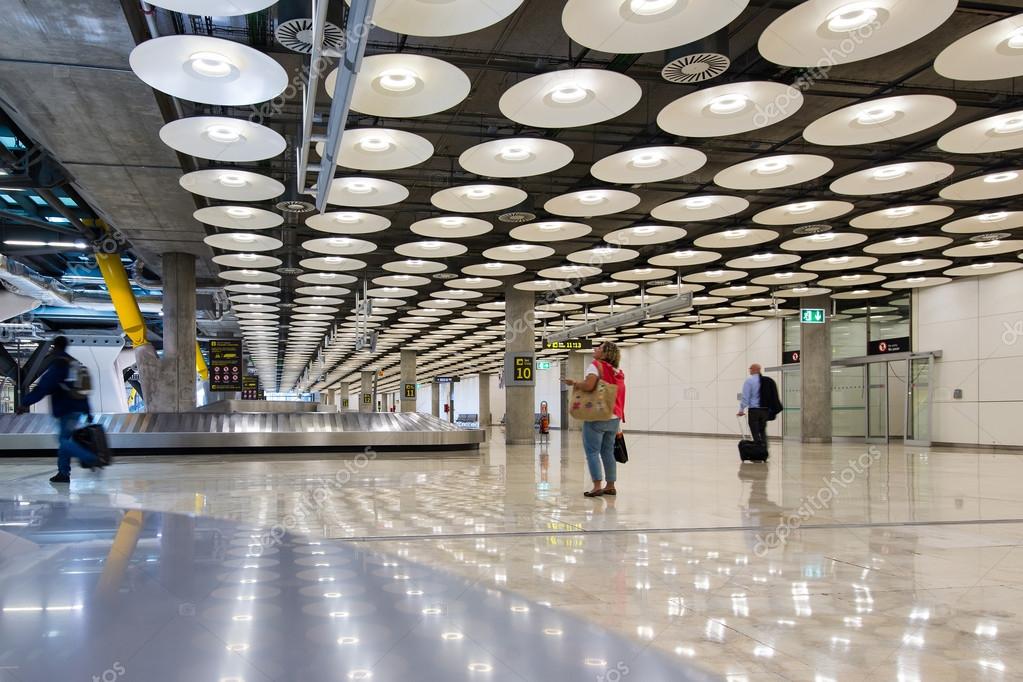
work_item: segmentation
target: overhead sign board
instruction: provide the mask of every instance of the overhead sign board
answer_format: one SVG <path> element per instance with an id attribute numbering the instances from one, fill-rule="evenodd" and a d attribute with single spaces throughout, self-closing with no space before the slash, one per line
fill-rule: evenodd
<path id="1" fill-rule="evenodd" d="M 460 382 L 460 377 L 443 376 L 439 376 L 434 378 L 434 382 L 437 384 L 447 384 L 456 383 Z"/>
<path id="2" fill-rule="evenodd" d="M 585 347 L 585 341 L 580 340 L 554 341 L 544 340 L 544 350 L 583 350 Z"/>
<path id="3" fill-rule="evenodd" d="M 259 376 L 245 375 L 242 380 L 242 400 L 260 400 L 264 399 L 264 395 L 260 388 Z"/>
<path id="4" fill-rule="evenodd" d="M 785 351 L 783 355 L 782 364 L 798 364 L 800 361 L 800 350 L 795 350 L 793 351 Z"/>
<path id="5" fill-rule="evenodd" d="M 243 368 L 242 341 L 238 339 L 214 339 L 209 342 L 209 358 L 210 392 L 231 392 L 243 390 Z"/>
<path id="6" fill-rule="evenodd" d="M 551 369 L 552 365 L 551 361 L 545 360 L 537 360 L 536 365 L 536 370 L 547 370 Z"/>
<path id="7" fill-rule="evenodd" d="M 535 386 L 535 354 L 530 352 L 510 352 L 505 354 L 504 377 L 505 385 L 511 387 Z"/>
<path id="8" fill-rule="evenodd" d="M 902 337 L 898 338 L 870 341 L 868 343 L 868 355 L 877 355 L 907 352 L 911 350 L 910 337 Z"/>
<path id="9" fill-rule="evenodd" d="M 801 310 L 801 324 L 825 324 L 825 309 L 819 308 L 805 308 Z"/>

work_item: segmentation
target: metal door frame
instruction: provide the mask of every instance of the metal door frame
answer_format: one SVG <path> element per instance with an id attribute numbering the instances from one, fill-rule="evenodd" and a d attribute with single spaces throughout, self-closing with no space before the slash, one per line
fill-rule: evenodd
<path id="1" fill-rule="evenodd" d="M 929 447 L 932 441 L 934 395 L 933 388 L 935 356 L 931 354 L 917 354 L 906 359 L 907 365 L 907 378 L 908 382 L 906 394 L 905 432 L 904 444 L 908 445 Z M 912 400 L 915 383 L 913 375 L 913 360 L 921 360 L 926 358 L 928 362 L 927 403 L 926 407 L 927 417 L 927 429 L 926 438 L 917 438 L 917 429 L 913 430 L 914 439 L 909 438 L 910 428 L 909 429 L 913 406 Z"/>
<path id="2" fill-rule="evenodd" d="M 865 422 L 864 426 L 865 442 L 869 444 L 888 444 L 891 440 L 888 370 L 889 362 L 884 361 L 885 371 L 883 375 L 883 390 L 884 436 L 871 436 L 871 417 L 872 413 L 871 398 L 871 391 L 874 387 L 871 383 L 870 370 L 872 366 L 881 364 L 881 362 L 868 362 L 863 364 L 864 382 L 864 403 L 865 407 L 864 414 Z"/>

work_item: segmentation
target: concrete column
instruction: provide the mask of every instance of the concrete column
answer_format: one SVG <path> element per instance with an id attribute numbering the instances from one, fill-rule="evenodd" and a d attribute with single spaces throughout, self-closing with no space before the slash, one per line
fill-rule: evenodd
<path id="1" fill-rule="evenodd" d="M 400 404 L 399 410 L 402 412 L 416 412 L 416 401 L 416 397 L 407 397 L 405 394 L 405 385 L 409 384 L 416 385 L 416 350 L 400 350 L 400 369 L 401 379 L 399 388 Z"/>
<path id="2" fill-rule="evenodd" d="M 801 308 L 822 308 L 826 310 L 825 324 L 802 324 L 800 348 L 801 400 L 801 440 L 806 443 L 830 443 L 832 439 L 832 376 L 831 372 L 832 352 L 830 328 L 831 299 L 826 295 L 800 299 Z"/>
<path id="3" fill-rule="evenodd" d="M 196 407 L 196 268 L 194 255 L 182 253 L 167 253 L 162 255 L 162 271 L 164 287 L 163 304 L 163 355 L 159 363 L 159 381 L 154 385 L 146 386 L 147 411 L 177 413 L 194 411 Z"/>
<path id="4" fill-rule="evenodd" d="M 435 382 L 431 384 L 431 415 L 440 418 L 440 385 Z"/>
<path id="5" fill-rule="evenodd" d="M 506 308 L 506 353 L 535 353 L 534 329 L 535 325 L 535 293 L 516 289 L 512 285 L 508 285 L 505 292 Z M 512 386 L 506 369 L 505 383 L 506 399 L 506 444 L 530 444 L 534 443 L 535 386 Z"/>
<path id="6" fill-rule="evenodd" d="M 579 381 L 583 379 L 587 365 L 588 355 L 584 352 L 570 351 L 565 364 L 565 377 Z M 572 431 L 581 431 L 582 422 L 571 417 L 569 413 L 571 396 L 571 388 L 562 384 L 562 394 L 565 398 L 562 403 L 563 407 L 562 414 L 562 428 Z"/>
<path id="7" fill-rule="evenodd" d="M 337 400 L 338 408 L 341 411 L 349 410 L 358 408 L 355 404 L 351 402 L 351 386 L 347 384 L 341 384 L 337 390 L 339 395 Z M 344 401 L 349 400 L 348 406 L 345 406 Z"/>
<path id="8" fill-rule="evenodd" d="M 486 429 L 492 424 L 492 418 L 490 404 L 490 393 L 491 373 L 487 372 L 481 372 L 478 377 L 479 387 L 479 397 L 478 401 L 479 407 L 479 428 Z"/>
<path id="9" fill-rule="evenodd" d="M 376 408 L 376 396 L 374 390 L 374 379 L 375 373 L 371 371 L 367 372 L 365 371 L 361 373 L 361 386 L 358 409 L 361 412 L 374 412 Z M 368 403 L 366 400 L 367 394 L 370 398 Z"/>

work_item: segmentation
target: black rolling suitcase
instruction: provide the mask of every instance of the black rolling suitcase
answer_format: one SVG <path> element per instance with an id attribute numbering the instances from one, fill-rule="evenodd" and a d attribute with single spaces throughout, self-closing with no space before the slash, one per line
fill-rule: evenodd
<path id="1" fill-rule="evenodd" d="M 108 466 L 113 460 L 105 432 L 102 426 L 96 423 L 92 422 L 90 417 L 90 422 L 86 425 L 74 431 L 72 437 L 75 441 L 90 451 L 96 454 L 99 459 L 102 466 Z"/>
<path id="2" fill-rule="evenodd" d="M 739 455 L 742 462 L 766 462 L 768 459 L 768 450 L 766 445 L 752 440 L 752 436 L 747 438 L 744 424 L 741 418 L 739 418 L 741 439 L 738 444 Z"/>

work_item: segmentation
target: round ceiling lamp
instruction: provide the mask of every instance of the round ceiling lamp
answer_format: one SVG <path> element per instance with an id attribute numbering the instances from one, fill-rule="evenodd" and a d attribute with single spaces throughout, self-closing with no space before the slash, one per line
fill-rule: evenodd
<path id="1" fill-rule="evenodd" d="M 360 72 L 354 85 L 351 104 L 352 111 L 375 116 L 398 118 L 417 117 L 438 113 L 459 104 L 469 95 L 471 84 L 467 75 L 460 69 L 445 61 L 420 55 L 401 53 L 375 55 L 364 58 Z M 338 73 L 335 69 L 325 80 L 325 86 L 330 97 L 334 94 Z"/>
<path id="2" fill-rule="evenodd" d="M 532 281 L 515 284 L 514 288 L 522 291 L 545 292 L 564 291 L 572 288 L 571 282 L 552 280 L 535 280 Z"/>
<path id="3" fill-rule="evenodd" d="M 470 148 L 460 155 L 459 163 L 462 168 L 471 173 L 485 177 L 508 178 L 526 177 L 550 173 L 562 168 L 572 161 L 574 153 L 571 147 L 557 141 L 535 138 L 507 138 L 483 143 Z"/>
<path id="4" fill-rule="evenodd" d="M 479 219 L 461 216 L 442 216 L 418 221 L 412 224 L 409 229 L 416 234 L 427 237 L 445 239 L 467 238 L 479 236 L 493 231 L 493 225 L 489 222 Z"/>
<path id="5" fill-rule="evenodd" d="M 807 141 L 816 144 L 832 146 L 845 146 L 869 144 L 904 137 L 930 128 L 949 118 L 957 110 L 955 101 L 946 97 L 931 95 L 902 95 L 872 100 L 837 110 L 818 119 L 805 128 L 803 136 Z"/>
<path id="6" fill-rule="evenodd" d="M 261 11 L 275 4 L 279 0 L 153 0 L 150 4 L 175 12 L 199 16 L 240 16 Z"/>
<path id="7" fill-rule="evenodd" d="M 433 37 L 458 35 L 475 32 L 497 23 L 512 15 L 524 0 L 439 0 L 377 0 L 371 22 L 376 26 L 398 34 Z M 352 0 L 345 0 L 350 5 Z"/>
<path id="8" fill-rule="evenodd" d="M 365 234 L 379 232 L 387 229 L 391 224 L 390 220 L 384 217 L 367 213 L 352 211 L 341 211 L 312 215 L 306 219 L 306 225 L 316 231 L 342 235 Z"/>
<path id="9" fill-rule="evenodd" d="M 381 128 L 360 128 L 345 130 L 342 136 L 337 162 L 337 166 L 363 171 L 386 171 L 412 167 L 428 160 L 434 155 L 434 147 L 427 139 L 415 134 L 403 131 Z M 320 142 L 315 145 L 316 153 L 322 158 L 325 151 L 325 143 Z"/>
<path id="10" fill-rule="evenodd" d="M 818 260 L 803 263 L 800 265 L 801 269 L 813 272 L 825 272 L 860 269 L 874 265 L 879 259 L 869 256 L 850 256 L 845 254 L 832 256 Z"/>
<path id="11" fill-rule="evenodd" d="M 173 149 L 187 155 L 223 162 L 250 162 L 276 157 L 284 151 L 286 143 L 283 137 L 275 131 L 265 126 L 245 120 L 211 116 L 200 116 L 175 120 L 163 126 L 159 134 L 162 141 Z"/>
<path id="12" fill-rule="evenodd" d="M 886 288 L 895 290 L 912 289 L 934 286 L 947 283 L 952 281 L 950 277 L 932 276 L 927 277 L 923 276 L 918 276 L 905 279 L 886 282 L 882 286 Z"/>
<path id="13" fill-rule="evenodd" d="M 660 279 L 671 278 L 675 275 L 675 271 L 670 269 L 660 268 L 641 267 L 617 272 L 611 275 L 613 280 L 634 282 L 649 281 Z"/>
<path id="14" fill-rule="evenodd" d="M 832 182 L 829 189 L 837 194 L 861 196 L 886 194 L 914 189 L 936 183 L 950 176 L 955 170 L 952 165 L 940 162 L 906 162 L 875 167 L 848 174 Z"/>
<path id="15" fill-rule="evenodd" d="M 957 40 L 943 50 L 935 59 L 934 69 L 941 75 L 954 80 L 979 81 L 1012 78 L 1023 75 L 1023 15 L 1018 14 L 985 26 Z"/>
<path id="16" fill-rule="evenodd" d="M 811 273 L 802 273 L 790 271 L 783 271 L 757 277 L 751 280 L 752 284 L 772 287 L 802 283 L 815 280 L 818 276 Z"/>
<path id="17" fill-rule="evenodd" d="M 1012 169 L 988 174 L 978 177 L 954 183 L 942 189 L 939 194 L 943 199 L 962 201 L 988 200 L 1023 194 L 1023 169 Z"/>
<path id="18" fill-rule="evenodd" d="M 1016 252 L 1023 250 L 1023 240 L 1017 239 L 1013 240 L 993 239 L 989 239 L 982 241 L 978 241 L 965 245 L 953 247 L 945 250 L 942 255 L 954 258 L 970 257 L 975 258 L 988 257 Z"/>
<path id="19" fill-rule="evenodd" d="M 688 233 L 683 228 L 661 225 L 638 225 L 632 227 L 616 230 L 604 236 L 605 242 L 622 246 L 637 246 L 667 243 L 682 239 Z"/>
<path id="20" fill-rule="evenodd" d="M 714 269 L 701 272 L 693 273 L 683 276 L 683 281 L 691 283 L 707 284 L 724 283 L 746 277 L 749 273 L 737 270 Z M 717 297 L 694 297 L 693 301 L 694 305 L 705 305 L 722 302 L 725 300 Z"/>
<path id="21" fill-rule="evenodd" d="M 505 277 L 517 275 L 526 271 L 526 267 L 518 264 L 493 261 L 467 266 L 462 269 L 463 274 L 475 277 Z"/>
<path id="22" fill-rule="evenodd" d="M 393 251 L 399 255 L 411 258 L 424 258 L 429 259 L 448 258 L 462 255 L 468 251 L 468 247 L 458 243 L 438 241 L 417 241 L 394 246 Z"/>
<path id="23" fill-rule="evenodd" d="M 601 274 L 601 269 L 596 267 L 571 264 L 549 268 L 542 270 L 538 273 L 540 277 L 554 279 L 558 279 L 574 281 L 596 276 Z"/>
<path id="24" fill-rule="evenodd" d="M 307 273 L 298 276 L 298 281 L 304 283 L 316 286 L 335 286 L 339 285 L 352 284 L 358 281 L 356 277 L 349 275 L 333 272 L 318 272 L 316 273 Z"/>
<path id="25" fill-rule="evenodd" d="M 421 275 L 438 273 L 447 270 L 447 266 L 443 263 L 418 259 L 407 259 L 407 260 L 387 262 L 382 267 L 385 271 L 409 275 Z"/>
<path id="26" fill-rule="evenodd" d="M 739 213 L 749 208 L 749 201 L 743 198 L 724 195 L 697 195 L 667 202 L 656 207 L 650 213 L 655 219 L 673 222 L 686 222 L 714 220 Z"/>
<path id="27" fill-rule="evenodd" d="M 773 21 L 760 36 L 758 46 L 760 54 L 766 59 L 780 65 L 794 67 L 823 67 L 860 61 L 887 53 L 916 41 L 934 30 L 946 21 L 956 9 L 958 0 L 808 0 L 789 10 Z"/>
<path id="28" fill-rule="evenodd" d="M 608 215 L 631 209 L 640 203 L 640 197 L 630 192 L 612 189 L 594 189 L 568 193 L 550 199 L 544 205 L 544 209 L 548 212 L 555 215 L 573 217 L 591 217 Z"/>
<path id="29" fill-rule="evenodd" d="M 142 42 L 133 49 L 129 58 L 130 67 L 141 80 L 154 89 L 177 98 L 206 104 L 228 106 L 243 106 L 269 101 L 281 94 L 288 86 L 288 74 L 280 64 L 266 54 L 237 42 L 205 36 L 189 35 L 176 35 L 156 38 Z"/>
<path id="30" fill-rule="evenodd" d="M 631 110 L 642 98 L 642 89 L 632 78 L 616 72 L 600 69 L 567 69 L 534 76 L 511 87 L 500 97 L 499 108 L 503 115 L 511 120 L 524 125 L 543 128 L 567 128 L 592 125 L 615 118 Z"/>
<path id="31" fill-rule="evenodd" d="M 759 158 L 733 165 L 722 170 L 714 178 L 714 183 L 724 188 L 744 190 L 756 190 L 790 186 L 804 183 L 824 175 L 833 168 L 834 162 L 827 157 L 808 154 L 789 154 Z"/>
<path id="32" fill-rule="evenodd" d="M 246 283 L 267 283 L 281 280 L 281 275 L 276 273 L 263 271 L 252 269 L 243 269 L 239 270 L 227 270 L 219 273 L 219 277 L 228 281 Z"/>
<path id="33" fill-rule="evenodd" d="M 341 256 L 324 256 L 304 259 L 300 261 L 300 266 L 305 269 L 329 272 L 344 272 L 362 269 L 367 266 L 366 262 L 356 259 L 348 258 Z"/>
<path id="34" fill-rule="evenodd" d="M 694 245 L 700 248 L 707 248 L 711 249 L 718 248 L 726 249 L 752 246 L 772 241 L 778 237 L 779 233 L 772 230 L 744 228 L 739 228 L 703 235 L 694 241 Z"/>
<path id="35" fill-rule="evenodd" d="M 247 171 L 228 169 L 212 169 L 191 172 L 182 176 L 179 181 L 181 187 L 190 192 L 210 198 L 228 201 L 263 201 L 276 198 L 285 192 L 284 185 L 270 177 Z"/>
<path id="36" fill-rule="evenodd" d="M 532 242 L 548 242 L 565 241 L 580 238 L 590 233 L 593 229 L 588 225 L 575 222 L 551 221 L 530 223 L 516 227 L 509 234 L 513 239 Z"/>
<path id="37" fill-rule="evenodd" d="M 268 285 L 252 283 L 246 283 L 244 284 L 232 284 L 224 287 L 227 291 L 232 292 L 248 294 L 275 294 L 281 291 L 280 287 Z"/>
<path id="38" fill-rule="evenodd" d="M 430 278 L 408 274 L 399 274 L 397 275 L 391 275 L 374 278 L 372 281 L 375 285 L 387 287 L 417 287 L 429 285 L 432 281 Z"/>
<path id="39" fill-rule="evenodd" d="M 565 32 L 577 43 L 591 49 L 614 54 L 636 54 L 664 50 L 695 42 L 723 28 L 740 15 L 748 4 L 748 0 L 738 0 L 727 2 L 692 2 L 685 0 L 569 0 L 562 13 L 562 22 Z"/>
<path id="40" fill-rule="evenodd" d="M 955 267 L 944 271 L 944 275 L 948 276 L 961 277 L 978 276 L 998 274 L 1017 270 L 1023 268 L 1023 263 L 1011 262 L 980 261 L 969 265 Z"/>
<path id="41" fill-rule="evenodd" d="M 650 265 L 661 267 L 681 268 L 705 264 L 719 260 L 722 256 L 720 253 L 711 251 L 700 251 L 689 249 L 684 249 L 678 251 L 653 257 L 648 261 Z"/>
<path id="42" fill-rule="evenodd" d="M 260 230 L 269 229 L 280 226 L 284 221 L 283 216 L 266 210 L 245 206 L 215 206 L 199 209 L 193 213 L 193 217 L 198 221 L 207 225 L 224 228 L 242 230 Z"/>
<path id="43" fill-rule="evenodd" d="M 526 200 L 528 195 L 520 189 L 505 186 L 485 184 L 475 184 L 448 188 L 437 192 L 431 197 L 431 203 L 439 209 L 456 213 L 473 213 L 490 212 L 503 210 L 519 204 Z"/>
<path id="44" fill-rule="evenodd" d="M 1016 111 L 983 119 L 960 127 L 942 136 L 938 141 L 937 146 L 944 151 L 963 154 L 989 154 L 1023 148 L 1023 111 Z"/>
<path id="45" fill-rule="evenodd" d="M 797 252 L 820 251 L 854 246 L 867 240 L 867 236 L 857 233 L 846 233 L 822 232 L 788 240 L 781 243 L 780 247 L 784 250 Z"/>
<path id="46" fill-rule="evenodd" d="M 444 282 L 445 286 L 454 289 L 459 289 L 476 290 L 501 287 L 504 283 L 501 280 L 483 277 L 471 277 L 467 278 L 460 278 L 451 280 Z"/>
<path id="47" fill-rule="evenodd" d="M 516 243 L 504 246 L 496 247 L 485 250 L 482 254 L 484 258 L 496 261 L 520 262 L 538 260 L 552 256 L 555 252 L 554 248 L 535 244 Z"/>
<path id="48" fill-rule="evenodd" d="M 617 281 L 606 281 L 603 282 L 585 285 L 581 288 L 584 292 L 588 292 L 597 295 L 601 295 L 606 299 L 608 295 L 633 291 L 639 289 L 639 284 Z M 568 297 L 563 296 L 558 298 L 561 300 Z"/>
<path id="49" fill-rule="evenodd" d="M 614 246 L 603 246 L 569 253 L 566 258 L 571 262 L 594 267 L 599 267 L 606 264 L 625 262 L 639 257 L 639 252 L 632 249 Z"/>
<path id="50" fill-rule="evenodd" d="M 854 204 L 845 201 L 823 200 L 809 200 L 783 205 L 764 210 L 753 216 L 752 221 L 759 224 L 776 226 L 805 224 L 824 221 L 839 217 L 855 210 Z"/>
<path id="51" fill-rule="evenodd" d="M 674 135 L 693 137 L 712 137 L 732 135 L 763 128 L 783 120 L 796 113 L 803 105 L 803 97 L 800 91 L 787 85 L 766 81 L 750 81 L 723 85 L 702 89 L 684 96 L 665 106 L 657 116 L 657 125 L 663 130 Z"/>
<path id="52" fill-rule="evenodd" d="M 660 146 L 635 149 L 610 155 L 592 165 L 591 174 L 600 181 L 619 184 L 636 184 L 665 181 L 684 176 L 697 170 L 707 163 L 707 156 L 699 150 L 676 146 Z"/>
<path id="53" fill-rule="evenodd" d="M 279 267 L 282 263 L 282 260 L 278 258 L 254 253 L 232 253 L 214 256 L 212 260 L 216 264 L 231 268 L 254 269 L 263 269 Z"/>
<path id="54" fill-rule="evenodd" d="M 896 262 L 878 266 L 874 268 L 875 272 L 883 274 L 902 274 L 928 271 L 943 268 L 952 265 L 953 261 L 946 259 L 940 259 L 922 258 L 918 257 L 916 258 L 909 258 Z"/>
<path id="55" fill-rule="evenodd" d="M 925 224 L 946 218 L 954 213 L 954 208 L 938 205 L 909 205 L 905 206 L 897 206 L 871 212 L 858 216 L 850 221 L 851 226 L 859 229 L 878 230 L 902 228 Z"/>
<path id="56" fill-rule="evenodd" d="M 946 224 L 942 227 L 942 231 L 955 234 L 980 234 L 994 232 L 1023 227 L 1023 211 L 990 211 L 978 215 L 960 219 Z"/>
<path id="57" fill-rule="evenodd" d="M 283 242 L 278 239 L 264 235 L 242 232 L 233 232 L 210 235 L 204 238 L 203 242 L 214 248 L 245 253 L 270 251 L 278 249 L 283 246 Z"/>
<path id="58" fill-rule="evenodd" d="M 408 189 L 397 183 L 377 178 L 355 176 L 332 179 L 327 201 L 331 205 L 358 207 L 374 207 L 392 205 L 405 200 L 409 195 Z"/>
<path id="59" fill-rule="evenodd" d="M 371 253 L 377 249 L 376 244 L 364 240 L 351 238 L 346 236 L 321 238 L 304 241 L 301 247 L 313 253 L 337 256 L 347 256 Z"/>

